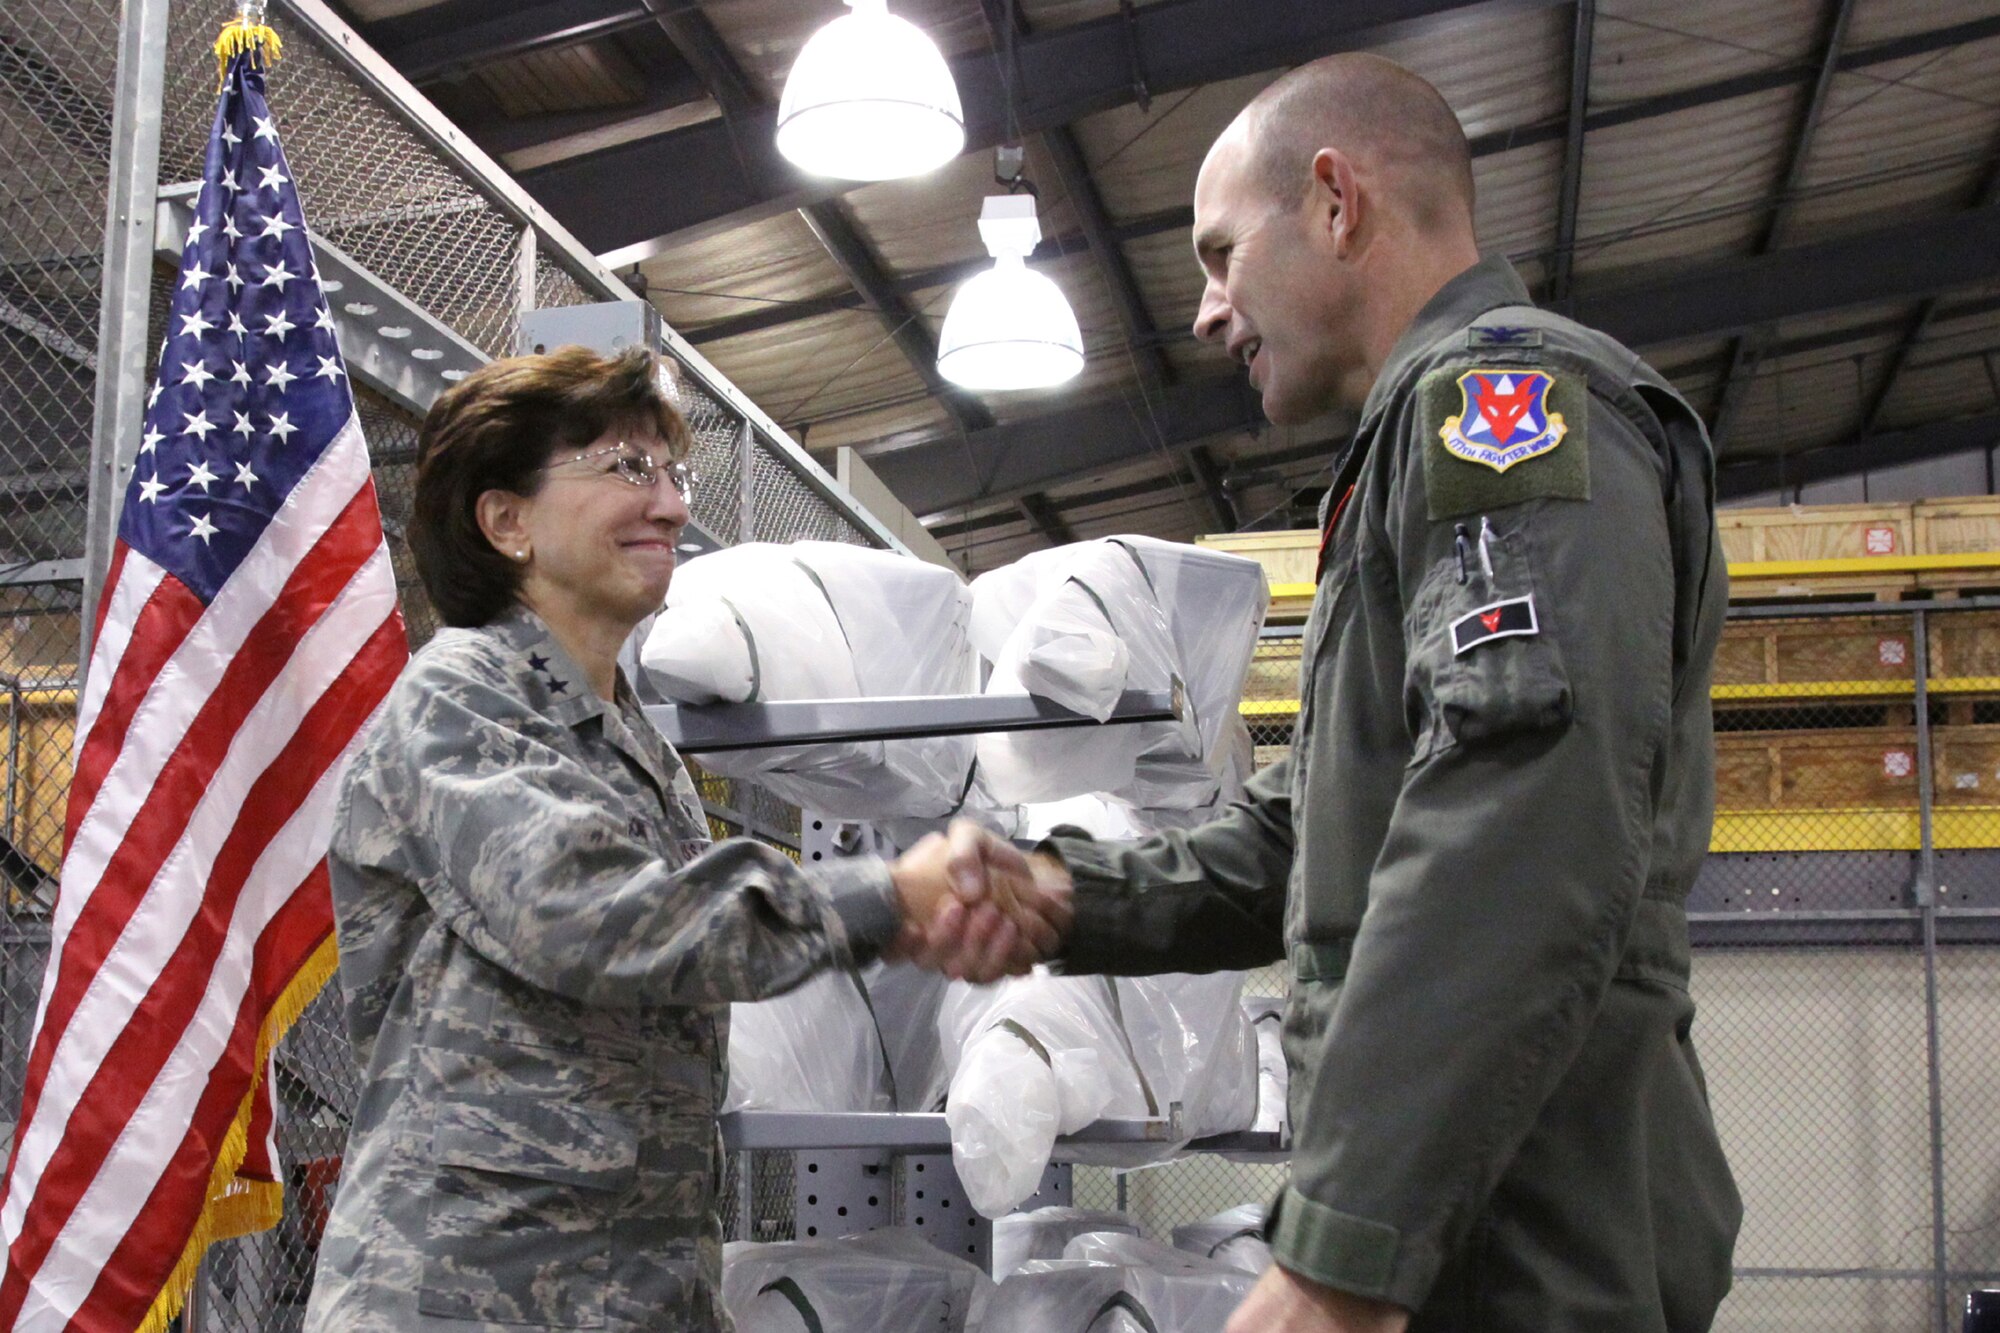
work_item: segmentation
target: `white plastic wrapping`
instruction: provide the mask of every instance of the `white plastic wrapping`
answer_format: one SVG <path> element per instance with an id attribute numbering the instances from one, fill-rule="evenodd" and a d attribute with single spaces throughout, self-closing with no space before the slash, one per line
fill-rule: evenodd
<path id="1" fill-rule="evenodd" d="M 1203 810 L 1235 792 L 1249 772 L 1249 738 L 1235 709 L 1269 595 L 1260 565 L 1243 558 L 1143 537 L 1118 537 L 1042 551 L 974 580 L 972 638 L 979 652 L 994 663 L 988 693 L 1032 691 L 1093 717 L 1107 718 L 1122 691 L 1183 689 L 1188 715 L 1179 722 L 990 735 L 979 739 L 979 761 L 993 795 L 1002 805 L 1055 801 L 1093 791 L 1111 793 L 1146 809 Z"/>
<path id="2" fill-rule="evenodd" d="M 722 1300 L 739 1333 L 872 1333 L 885 1329 L 922 1329 L 945 1333 L 971 1333 L 979 1329 L 994 1286 L 974 1265 L 944 1253 L 913 1230 L 888 1228 L 838 1240 L 775 1244 L 732 1243 L 725 1246 Z"/>
<path id="3" fill-rule="evenodd" d="M 1160 1333 L 1223 1333 L 1229 1318 L 1257 1281 L 1251 1274 L 1220 1268 L 1213 1272 L 1162 1272 L 1130 1266 L 1111 1266 L 1067 1260 L 1031 1262 L 996 1288 L 979 1333 L 1145 1333 L 1149 1327 Z"/>
<path id="4" fill-rule="evenodd" d="M 1122 1232 L 1137 1236 L 1138 1226 L 1121 1213 L 1061 1206 L 1050 1206 L 1030 1211 L 1013 1213 L 992 1220 L 992 1271 L 997 1281 L 1006 1277 L 1028 1262 L 1063 1258 L 1065 1245 L 1076 1236 L 1094 1232 Z"/>
<path id="5" fill-rule="evenodd" d="M 1252 1130 L 1285 1134 L 1289 1128 L 1288 1096 L 1289 1086 L 1289 1070 L 1282 1047 L 1283 1001 L 1268 997 L 1245 997 L 1244 1006 L 1251 1020 L 1256 1041 L 1258 1073 L 1257 1112 Z"/>
<path id="6" fill-rule="evenodd" d="M 876 962 L 858 972 L 825 971 L 789 993 L 770 1000 L 732 1005 L 729 1039 L 729 1081 L 723 1109 L 832 1112 L 936 1110 L 943 1100 L 947 1074 L 938 1036 L 937 1016 L 947 983 L 941 975 L 904 963 Z"/>
<path id="7" fill-rule="evenodd" d="M 1041 970 L 988 986 L 950 985 L 939 1012 L 939 1032 L 951 1075 L 946 1109 L 957 1172 L 973 1205 L 988 1217 L 1010 1212 L 1034 1192 L 1058 1138 L 1100 1118 L 1165 1118 L 1178 1103 L 1183 1139 L 1249 1127 L 1256 1113 L 1255 1039 L 1239 1002 L 1242 974 L 1139 978 L 1059 977 Z M 1089 1160 L 1129 1165 L 1166 1156 L 1180 1143 L 1151 1142 L 1092 1149 Z"/>
<path id="8" fill-rule="evenodd" d="M 1271 1249 L 1261 1234 L 1266 1214 L 1263 1204 L 1247 1203 L 1224 1211 L 1204 1220 L 1173 1228 L 1173 1248 L 1252 1273 L 1261 1273 L 1272 1261 Z"/>
<path id="9" fill-rule="evenodd" d="M 1095 1264 L 1141 1268 L 1161 1273 L 1221 1276 L 1243 1271 L 1214 1258 L 1158 1242 L 1126 1231 L 1103 1230 L 1078 1234 L 1066 1244 L 1061 1258 Z"/>
<path id="10" fill-rule="evenodd" d="M 707 554 L 681 567 L 639 653 L 651 686 L 675 703 L 761 702 L 967 694 L 978 690 L 978 665 L 968 637 L 970 591 L 953 571 L 909 557 L 830 541 L 786 544 L 750 543 Z M 957 736 L 722 752 L 703 756 L 703 765 L 718 774 L 757 780 L 788 801 L 840 819 L 941 818 L 956 809 L 965 791 L 975 748 L 971 737 Z"/>
<path id="11" fill-rule="evenodd" d="M 766 1001 L 732 1004 L 728 1045 L 729 1077 L 723 1110 L 834 1111 L 889 1111 L 897 1109 L 891 1096 L 883 1046 L 856 974 L 837 969 L 822 972 L 788 993 Z"/>

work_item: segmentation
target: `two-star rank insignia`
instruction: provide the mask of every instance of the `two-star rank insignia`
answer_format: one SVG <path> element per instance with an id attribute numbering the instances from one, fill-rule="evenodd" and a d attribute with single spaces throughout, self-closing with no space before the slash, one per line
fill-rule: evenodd
<path id="1" fill-rule="evenodd" d="M 1468 613 L 1452 622 L 1451 628 L 1454 656 L 1462 655 L 1478 645 L 1498 638 L 1534 636 L 1540 632 L 1532 594 L 1491 604 Z"/>
<path id="2" fill-rule="evenodd" d="M 1458 376 L 1462 411 L 1446 419 L 1438 434 L 1446 450 L 1454 456 L 1504 473 L 1518 464 L 1554 451 L 1568 430 L 1562 413 L 1549 411 L 1546 399 L 1555 379 L 1545 371 L 1512 369 L 1473 369 Z"/>

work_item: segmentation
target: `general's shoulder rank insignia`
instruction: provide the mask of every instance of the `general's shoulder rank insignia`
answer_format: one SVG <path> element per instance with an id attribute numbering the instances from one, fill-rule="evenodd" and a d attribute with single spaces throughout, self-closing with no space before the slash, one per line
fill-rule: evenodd
<path id="1" fill-rule="evenodd" d="M 1503 473 L 1522 462 L 1550 453 L 1559 446 L 1568 430 L 1563 414 L 1549 410 L 1547 399 L 1555 379 L 1545 371 L 1512 369 L 1473 369 L 1458 376 L 1462 411 L 1447 418 L 1438 432 L 1446 450 L 1454 456 Z"/>

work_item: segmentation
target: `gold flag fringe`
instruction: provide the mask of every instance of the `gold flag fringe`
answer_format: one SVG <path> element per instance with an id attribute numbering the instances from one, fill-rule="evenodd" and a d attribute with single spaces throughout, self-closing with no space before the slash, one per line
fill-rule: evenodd
<path id="1" fill-rule="evenodd" d="M 282 42 L 278 32 L 261 23 L 252 24 L 247 16 L 225 22 L 213 49 L 217 59 L 218 74 L 217 91 L 222 91 L 230 61 L 239 54 L 249 53 L 253 62 L 259 69 L 282 58 Z"/>
<path id="2" fill-rule="evenodd" d="M 136 1333 L 164 1333 L 184 1307 L 205 1250 L 214 1243 L 272 1228 L 282 1219 L 283 1185 L 275 1182 L 241 1182 L 233 1179 L 248 1150 L 247 1130 L 257 1087 L 268 1069 L 271 1051 L 335 972 L 337 965 L 337 941 L 330 933 L 288 984 L 259 1028 L 251 1084 L 220 1147 L 202 1211 L 180 1257 Z"/>

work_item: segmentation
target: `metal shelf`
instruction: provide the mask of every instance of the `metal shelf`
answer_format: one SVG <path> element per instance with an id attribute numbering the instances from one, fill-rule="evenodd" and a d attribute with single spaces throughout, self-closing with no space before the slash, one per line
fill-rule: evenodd
<path id="1" fill-rule="evenodd" d="M 945 1114 L 937 1113 L 737 1111 L 721 1116 L 722 1137 L 728 1151 L 765 1150 L 811 1151 L 869 1149 L 908 1155 L 943 1154 L 952 1148 Z M 1170 1118 L 1102 1119 L 1058 1140 L 1052 1160 L 1061 1163 L 1075 1150 L 1178 1141 L 1176 1121 Z M 1183 1151 L 1277 1160 L 1289 1154 L 1289 1145 L 1275 1132 L 1242 1131 L 1190 1140 Z"/>
<path id="2" fill-rule="evenodd" d="M 1180 720 L 1185 710 L 1184 692 L 1178 681 L 1171 691 L 1126 691 L 1105 723 L 1034 695 L 917 696 L 694 706 L 654 705 L 645 707 L 646 715 L 679 752 L 696 754 L 786 746 Z"/>

